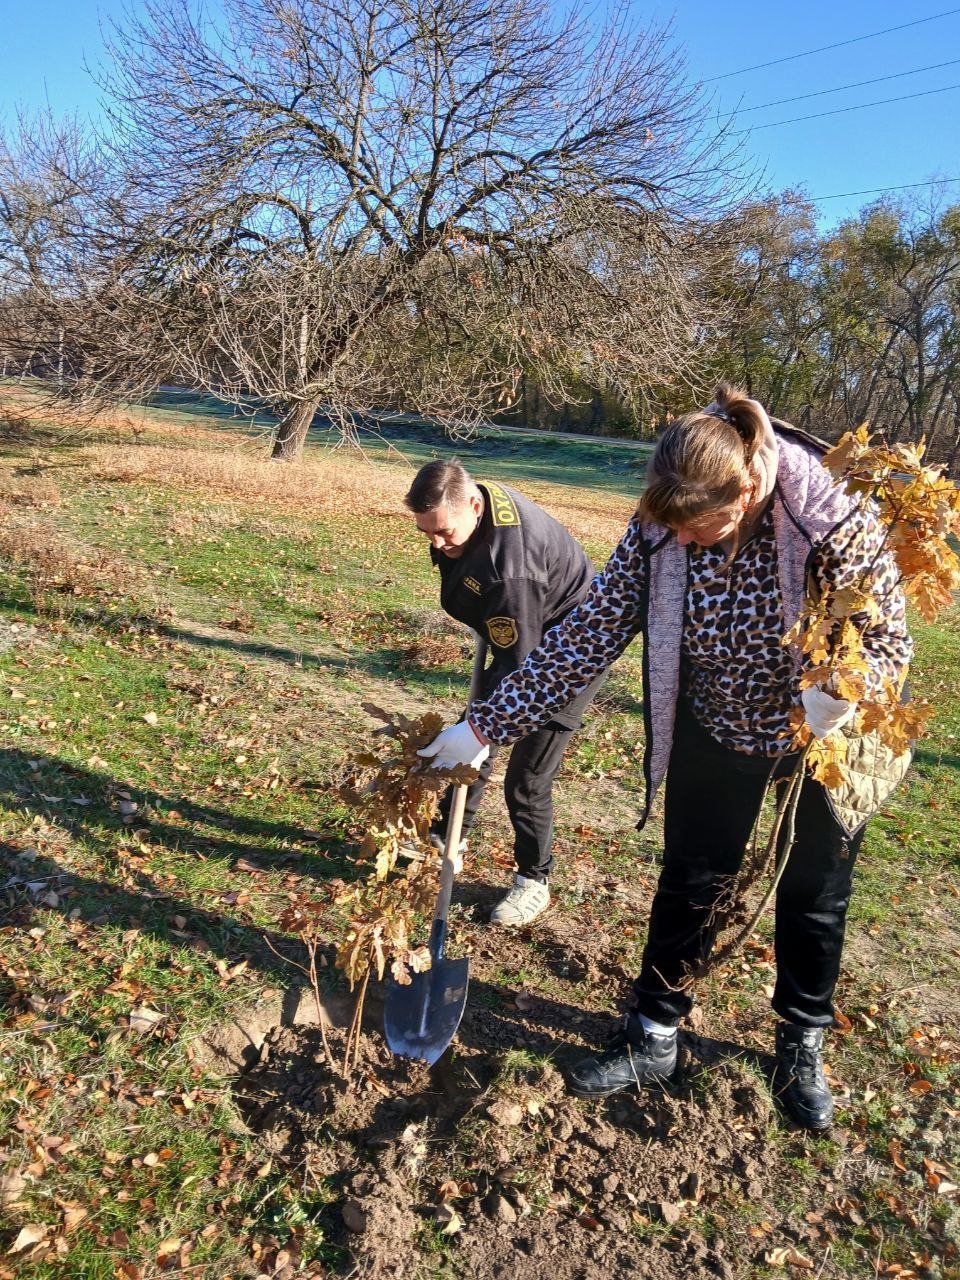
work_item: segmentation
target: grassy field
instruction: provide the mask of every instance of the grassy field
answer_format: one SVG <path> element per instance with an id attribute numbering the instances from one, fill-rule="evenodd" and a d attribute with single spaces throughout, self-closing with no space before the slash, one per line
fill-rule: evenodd
<path id="1" fill-rule="evenodd" d="M 0 553 L 6 571 L 0 613 L 0 999 L 0 1276 L 72 1277 L 397 1275 L 406 1277 L 688 1275 L 959 1276 L 960 1054 L 958 1035 L 960 724 L 960 621 L 919 628 L 914 690 L 938 704 L 910 780 L 873 824 L 862 855 L 839 996 L 844 1019 L 829 1049 L 840 1122 L 828 1136 L 798 1134 L 768 1102 L 770 929 L 706 984 L 685 1041 L 687 1064 L 678 1083 L 654 1099 L 599 1107 L 565 1098 L 555 1069 L 606 1032 L 638 962 L 658 845 L 657 822 L 637 834 L 639 651 L 624 658 L 564 764 L 558 809 L 556 906 L 541 929 L 505 937 L 480 923 L 509 875 L 508 826 L 500 797 L 490 794 L 455 907 L 455 944 L 472 959 L 470 1010 L 453 1064 L 437 1077 L 386 1061 L 372 1004 L 364 1070 L 348 1085 L 318 1080 L 315 1034 L 294 963 L 304 957 L 277 924 L 289 896 L 331 879 L 356 880 L 360 827 L 337 790 L 347 760 L 375 728 L 364 701 L 409 715 L 433 707 L 453 718 L 464 699 L 469 646 L 441 614 L 425 550 L 400 502 L 415 464 L 450 447 L 434 435 L 375 444 L 366 461 L 316 442 L 301 469 L 272 467 L 257 436 L 176 407 L 121 415 L 94 427 L 46 420 L 19 389 L 1 388 Z M 637 485 L 637 454 L 604 446 L 490 436 L 458 451 L 477 474 L 516 483 L 565 522 L 600 563 L 623 530 Z M 346 1017 L 347 992 L 329 963 L 321 975 L 331 1015 Z M 328 961 L 344 922 L 330 909 Z"/>

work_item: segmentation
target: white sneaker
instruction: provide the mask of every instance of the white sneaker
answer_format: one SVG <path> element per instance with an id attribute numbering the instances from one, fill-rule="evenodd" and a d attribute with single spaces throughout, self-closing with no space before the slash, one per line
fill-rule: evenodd
<path id="1" fill-rule="evenodd" d="M 398 856 L 412 861 L 421 861 L 425 855 L 424 848 L 415 844 L 411 843 L 402 845 L 398 848 Z M 467 849 L 467 841 L 462 840 L 454 859 L 454 875 L 460 875 L 463 869 L 463 856 Z M 439 835 L 431 834 L 429 838 L 429 843 L 442 857 L 445 843 Z"/>
<path id="2" fill-rule="evenodd" d="M 490 919 L 492 923 L 507 927 L 516 927 L 530 923 L 540 915 L 549 905 L 551 900 L 548 886 L 534 879 L 517 874 L 512 885 L 505 896 L 492 912 Z"/>
<path id="3" fill-rule="evenodd" d="M 464 855 L 468 847 L 468 842 L 465 840 L 460 840 L 454 859 L 454 874 L 458 876 L 462 873 L 464 862 Z M 435 833 L 430 835 L 430 843 L 439 853 L 442 857 L 444 853 L 445 845 L 444 839 Z"/>

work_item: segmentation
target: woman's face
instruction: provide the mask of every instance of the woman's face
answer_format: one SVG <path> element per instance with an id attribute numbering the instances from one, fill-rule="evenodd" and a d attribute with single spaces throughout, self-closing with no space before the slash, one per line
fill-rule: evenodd
<path id="1" fill-rule="evenodd" d="M 737 501 L 675 528 L 678 543 L 682 546 L 693 544 L 705 547 L 713 546 L 733 536 L 743 519 L 752 499 L 753 488 L 745 484 Z"/>

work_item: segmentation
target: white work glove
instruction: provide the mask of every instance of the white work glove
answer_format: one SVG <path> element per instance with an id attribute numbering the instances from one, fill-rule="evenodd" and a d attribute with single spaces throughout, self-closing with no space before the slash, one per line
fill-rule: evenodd
<path id="1" fill-rule="evenodd" d="M 835 697 L 816 685 L 802 690 L 801 697 L 805 712 L 806 721 L 815 738 L 823 738 L 844 725 L 856 714 L 857 702 Z"/>
<path id="2" fill-rule="evenodd" d="M 489 754 L 489 745 L 482 743 L 468 721 L 464 720 L 444 730 L 430 743 L 418 752 L 419 756 L 429 760 L 432 768 L 453 768 L 464 765 L 474 768 L 479 768 Z"/>

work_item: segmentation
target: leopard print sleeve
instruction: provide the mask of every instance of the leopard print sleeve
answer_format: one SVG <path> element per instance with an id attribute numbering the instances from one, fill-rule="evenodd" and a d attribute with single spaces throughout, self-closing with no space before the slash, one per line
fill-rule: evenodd
<path id="1" fill-rule="evenodd" d="M 857 626 L 864 626 L 864 644 L 868 667 L 864 698 L 874 698 L 882 693 L 885 681 L 891 680 L 899 684 L 909 665 L 913 650 L 913 643 L 907 628 L 906 604 L 894 558 L 884 547 L 884 530 L 874 511 L 868 505 L 859 508 L 815 551 L 810 568 L 820 592 L 841 590 L 847 587 L 866 587 L 878 606 L 876 618 L 871 622 L 867 614 L 852 615 Z"/>
<path id="2" fill-rule="evenodd" d="M 555 712 L 566 705 L 619 657 L 642 626 L 642 607 L 646 576 L 646 546 L 638 520 L 633 520 L 604 570 L 596 576 L 586 597 L 559 625 L 547 632 L 540 644 L 515 672 L 505 677 L 487 699 L 472 704 L 469 719 L 491 742 L 506 743 L 521 738 L 549 720 Z"/>

